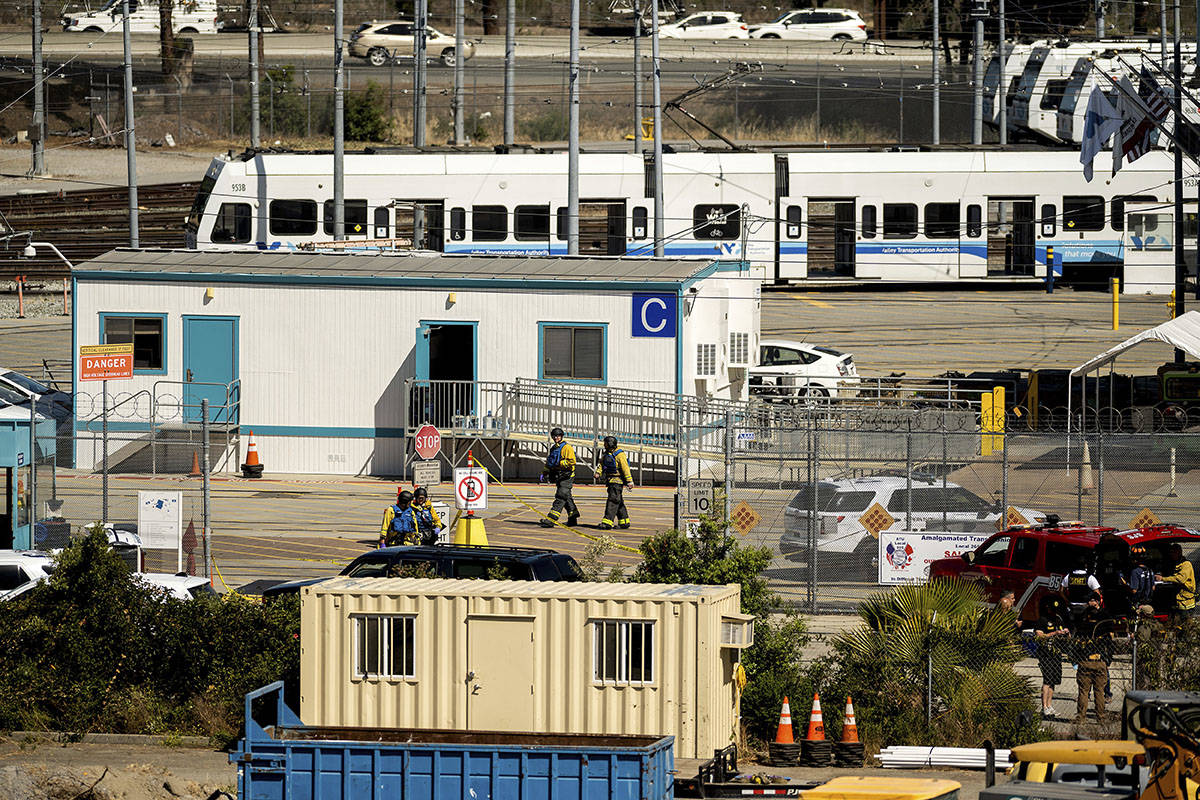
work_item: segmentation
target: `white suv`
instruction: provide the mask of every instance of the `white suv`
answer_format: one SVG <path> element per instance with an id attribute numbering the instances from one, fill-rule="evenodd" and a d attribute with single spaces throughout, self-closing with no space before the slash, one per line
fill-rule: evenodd
<path id="1" fill-rule="evenodd" d="M 1006 513 L 998 501 L 987 500 L 957 484 L 924 477 L 911 479 L 911 501 L 905 476 L 869 476 L 862 478 L 822 481 L 816 485 L 816 504 L 820 507 L 815 534 L 817 550 L 827 553 L 853 554 L 867 567 L 876 556 L 877 534 L 869 531 L 863 519 L 870 508 L 877 504 L 895 521 L 882 530 L 904 529 L 911 502 L 912 528 L 916 530 L 993 533 L 1001 527 Z M 805 558 L 808 548 L 808 521 L 814 502 L 814 486 L 809 484 L 802 487 L 784 509 L 784 530 L 780 542 L 780 549 L 784 556 Z M 1017 511 L 1032 524 L 1044 521 L 1044 513 L 1016 506 Z"/>
<path id="2" fill-rule="evenodd" d="M 832 41 L 867 41 L 866 24 L 857 11 L 838 8 L 815 8 L 786 12 L 773 22 L 751 27 L 750 38 Z"/>
<path id="3" fill-rule="evenodd" d="M 43 580 L 53 572 L 54 566 L 50 555 L 44 552 L 28 550 L 0 550 L 0 599 L 16 588 L 28 583 Z"/>
<path id="4" fill-rule="evenodd" d="M 350 56 L 367 59 L 373 66 L 383 66 L 391 60 L 412 60 L 414 37 L 414 22 L 410 20 L 392 20 L 382 22 L 362 23 L 350 37 Z M 426 29 L 426 52 L 428 57 L 438 57 L 443 65 L 450 67 L 455 66 L 455 38 L 442 33 L 427 24 Z M 464 39 L 463 46 L 464 61 L 474 56 L 475 45 Z"/>
<path id="5" fill-rule="evenodd" d="M 749 29 L 742 19 L 742 14 L 725 11 L 706 11 L 692 14 L 673 23 L 659 26 L 659 38 L 696 39 L 714 40 L 723 39 L 749 39 Z"/>
<path id="6" fill-rule="evenodd" d="M 750 369 L 750 393 L 768 401 L 795 401 L 806 397 L 819 398 L 852 395 L 860 380 L 851 355 L 834 349 L 796 341 L 777 339 L 760 340 L 760 355 L 758 364 Z"/>

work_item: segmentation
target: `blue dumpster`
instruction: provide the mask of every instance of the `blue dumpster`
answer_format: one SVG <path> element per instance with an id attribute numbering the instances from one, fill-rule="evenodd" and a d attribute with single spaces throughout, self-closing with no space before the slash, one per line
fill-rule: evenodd
<path id="1" fill-rule="evenodd" d="M 533 800 L 670 800 L 673 796 L 673 736 L 542 734 L 476 731 L 305 726 L 283 700 L 283 682 L 276 682 L 247 694 L 245 704 L 245 736 L 229 759 L 238 766 L 238 797 L 244 800 Z M 265 726 L 254 717 L 254 705 L 271 706 L 275 709 L 265 713 L 275 722 Z"/>

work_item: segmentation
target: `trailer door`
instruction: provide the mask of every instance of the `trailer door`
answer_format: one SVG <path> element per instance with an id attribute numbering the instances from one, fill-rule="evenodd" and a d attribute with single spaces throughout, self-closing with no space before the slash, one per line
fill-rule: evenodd
<path id="1" fill-rule="evenodd" d="M 467 705 L 467 728 L 477 730 L 530 732 L 534 724 L 534 619 L 530 617 L 471 617 L 467 621 L 468 669 L 466 675 Z"/>

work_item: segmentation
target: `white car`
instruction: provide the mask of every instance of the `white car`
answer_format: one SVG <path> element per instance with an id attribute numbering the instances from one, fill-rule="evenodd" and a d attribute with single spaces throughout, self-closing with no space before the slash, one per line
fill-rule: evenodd
<path id="1" fill-rule="evenodd" d="M 659 26 L 659 38 L 719 40 L 717 39 L 749 39 L 749 27 L 743 22 L 741 14 L 727 11 L 707 11 L 694 13 L 675 22 Z"/>
<path id="2" fill-rule="evenodd" d="M 411 60 L 414 46 L 414 22 L 410 20 L 391 20 L 379 22 L 362 23 L 350 37 L 349 52 L 352 57 L 367 59 L 373 66 L 383 66 L 391 60 Z M 455 63 L 455 37 L 441 33 L 431 26 L 426 25 L 426 53 L 429 58 L 437 57 L 444 66 L 453 67 Z M 475 46 L 472 42 L 464 40 L 463 47 L 464 60 L 470 59 L 475 54 Z"/>
<path id="3" fill-rule="evenodd" d="M 911 503 L 912 529 L 917 530 L 993 533 L 1002 527 L 1006 512 L 999 502 L 985 499 L 957 484 L 924 477 L 911 479 L 911 501 L 904 476 L 870 476 L 862 478 L 824 481 L 817 482 L 815 504 L 813 484 L 803 486 L 784 509 L 784 530 L 779 544 L 784 556 L 804 558 L 808 552 L 809 518 L 814 504 L 820 508 L 814 537 L 817 549 L 824 553 L 853 554 L 862 566 L 868 566 L 876 559 L 877 539 L 863 521 L 867 511 L 878 504 L 893 521 L 882 530 L 901 530 L 905 528 Z M 1017 511 L 1032 524 L 1044 521 L 1045 513 L 1016 506 Z"/>
<path id="4" fill-rule="evenodd" d="M 54 568 L 53 560 L 48 553 L 32 550 L 0 550 L 0 598 L 5 598 L 8 593 L 27 583 L 43 580 L 53 572 Z"/>
<path id="5" fill-rule="evenodd" d="M 750 38 L 828 41 L 867 41 L 866 23 L 856 10 L 838 8 L 814 8 L 787 12 L 772 22 L 751 27 Z"/>
<path id="6" fill-rule="evenodd" d="M 750 393 L 769 401 L 793 401 L 805 398 L 819 398 L 851 395 L 859 383 L 858 374 L 851 355 L 834 349 L 802 342 L 778 339 L 765 339 L 760 341 L 760 354 L 758 364 L 750 369 Z"/>
<path id="7" fill-rule="evenodd" d="M 217 33 L 221 29 L 216 0 L 176 0 L 172 13 L 172 27 L 177 34 Z M 96 11 L 87 10 L 73 13 L 64 11 L 62 21 L 63 31 L 81 31 L 93 33 L 112 32 L 121 32 L 123 28 L 122 0 L 108 0 Z M 130 22 L 130 33 L 159 33 L 159 4 L 151 0 L 129 0 Z"/>

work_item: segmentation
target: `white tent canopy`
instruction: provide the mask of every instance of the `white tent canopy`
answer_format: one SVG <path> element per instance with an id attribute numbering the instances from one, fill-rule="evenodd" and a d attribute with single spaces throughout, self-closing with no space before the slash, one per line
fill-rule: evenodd
<path id="1" fill-rule="evenodd" d="M 1143 342 L 1152 341 L 1159 341 L 1170 345 L 1189 354 L 1193 358 L 1200 359 L 1200 311 L 1189 311 L 1179 317 L 1137 334 L 1070 371 L 1071 376 L 1093 371 L 1116 360 L 1119 355 Z"/>

